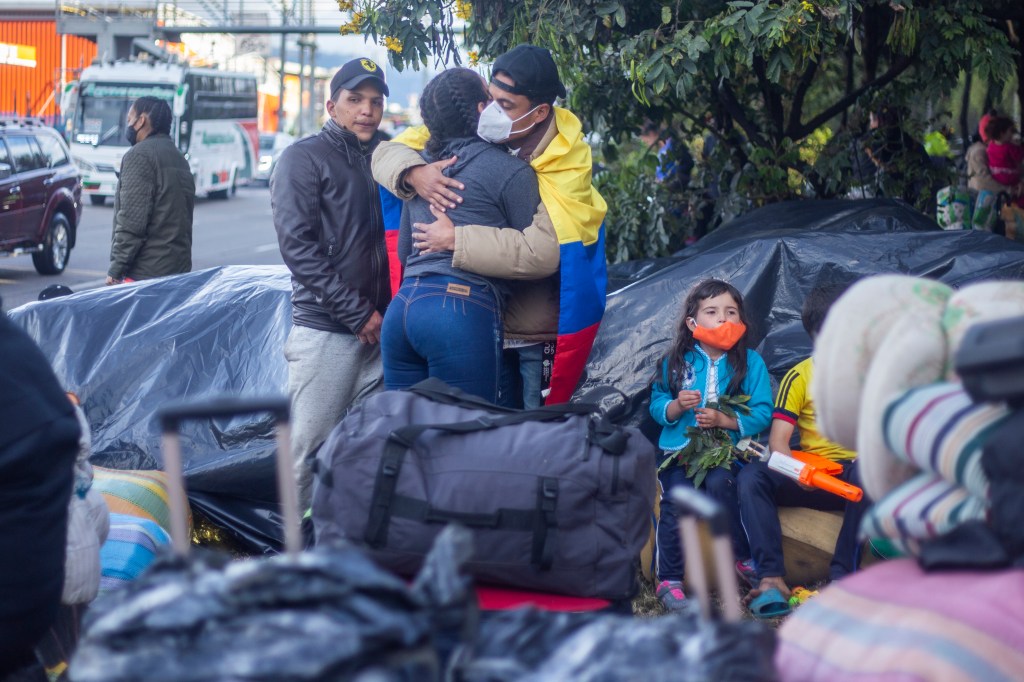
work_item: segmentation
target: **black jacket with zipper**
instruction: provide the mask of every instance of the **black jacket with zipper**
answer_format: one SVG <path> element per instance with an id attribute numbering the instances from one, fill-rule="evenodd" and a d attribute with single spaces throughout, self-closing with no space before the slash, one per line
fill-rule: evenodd
<path id="1" fill-rule="evenodd" d="M 375 142 L 364 145 L 349 131 L 329 120 L 319 133 L 294 143 L 283 152 L 277 163 L 270 183 L 273 218 L 283 259 L 292 274 L 292 319 L 294 324 L 329 332 L 358 333 L 376 310 L 383 314 L 391 297 L 379 189 L 370 172 L 370 160 Z"/>

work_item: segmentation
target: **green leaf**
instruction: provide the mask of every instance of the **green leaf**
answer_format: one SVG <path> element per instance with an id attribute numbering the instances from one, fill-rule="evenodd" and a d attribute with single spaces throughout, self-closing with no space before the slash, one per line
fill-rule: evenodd
<path id="1" fill-rule="evenodd" d="M 699 489 L 705 479 L 707 475 L 707 470 L 701 470 L 692 476 L 693 483 L 695 488 Z"/>
<path id="2" fill-rule="evenodd" d="M 666 5 L 662 7 L 661 18 L 661 23 L 666 24 L 670 23 L 672 19 L 672 11 L 670 6 Z"/>
<path id="3" fill-rule="evenodd" d="M 750 32 L 752 36 L 756 36 L 758 33 L 758 24 L 757 17 L 752 12 L 747 12 L 744 16 L 744 21 L 748 31 Z"/>

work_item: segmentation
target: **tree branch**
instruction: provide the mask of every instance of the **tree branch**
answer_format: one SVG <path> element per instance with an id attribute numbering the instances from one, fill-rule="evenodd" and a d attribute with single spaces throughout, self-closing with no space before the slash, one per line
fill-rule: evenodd
<path id="1" fill-rule="evenodd" d="M 786 135 L 792 139 L 796 139 L 793 134 L 799 130 L 799 123 L 802 116 L 802 109 L 804 101 L 808 91 L 812 84 L 819 65 L 818 61 L 812 60 L 801 75 L 794 93 L 791 106 L 789 122 L 786 129 Z"/>
<path id="2" fill-rule="evenodd" d="M 888 71 L 881 76 L 866 83 L 856 90 L 846 95 L 834 104 L 804 124 L 796 128 L 791 138 L 797 140 L 802 138 L 842 112 L 857 101 L 856 100 L 869 91 L 880 89 L 896 78 L 910 67 L 913 63 L 913 58 L 902 56 L 895 61 Z"/>
<path id="3" fill-rule="evenodd" d="M 728 134 L 725 130 L 707 124 L 704 119 L 681 109 L 678 113 L 687 119 L 695 123 L 698 127 L 715 135 L 718 140 L 723 144 L 731 148 L 737 155 L 741 161 L 741 165 L 748 162 L 749 158 L 741 145 L 737 145 L 734 139 L 737 136 Z"/>
<path id="4" fill-rule="evenodd" d="M 753 60 L 753 67 L 764 101 L 767 114 L 775 135 L 775 141 L 780 140 L 784 134 L 784 114 L 780 94 L 773 89 L 771 82 L 767 79 L 765 60 L 760 56 L 755 56 Z"/>
<path id="5" fill-rule="evenodd" d="M 740 126 L 746 134 L 749 140 L 758 146 L 768 146 L 765 141 L 760 130 L 747 116 L 732 90 L 725 79 L 722 79 L 718 88 L 718 98 L 726 111 Z"/>

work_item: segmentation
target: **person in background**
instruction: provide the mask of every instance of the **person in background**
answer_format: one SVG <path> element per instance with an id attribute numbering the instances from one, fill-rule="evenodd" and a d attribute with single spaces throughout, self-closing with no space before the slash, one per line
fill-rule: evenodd
<path id="1" fill-rule="evenodd" d="M 663 427 L 657 446 L 663 451 L 658 476 L 661 489 L 660 514 L 657 530 L 657 599 L 670 611 L 683 609 L 685 600 L 682 584 L 684 573 L 684 555 L 679 536 L 678 518 L 668 491 L 675 486 L 694 486 L 700 483 L 687 468 L 703 454 L 694 450 L 694 429 L 722 429 L 732 445 L 744 437 L 757 435 L 769 425 L 772 407 L 770 381 L 765 363 L 758 353 L 748 348 L 748 334 L 741 293 L 727 282 L 711 279 L 700 283 L 687 295 L 675 340 L 659 364 L 653 384 L 649 411 L 654 420 Z M 703 482 L 704 492 L 723 506 L 728 513 L 733 550 L 738 559 L 736 570 L 749 571 L 750 550 L 740 520 L 736 481 L 739 464 L 731 459 L 728 464 L 708 469 Z M 746 410 L 735 409 L 736 417 L 717 409 L 727 396 L 733 398 L 745 397 Z"/>
<path id="2" fill-rule="evenodd" d="M 1013 140 L 1016 131 L 1013 121 L 1008 117 L 994 116 L 986 124 L 986 133 L 988 140 L 986 151 L 989 169 L 993 180 L 1010 189 L 1009 193 L 1018 206 L 1024 207 L 1024 197 L 1020 197 L 1022 186 L 1022 163 L 1024 163 L 1024 146 Z"/>
<path id="3" fill-rule="evenodd" d="M 985 129 L 989 121 L 999 114 L 993 108 L 981 117 L 978 128 L 978 135 L 973 143 L 967 150 L 965 155 L 967 167 L 968 188 L 977 192 L 987 191 L 997 195 L 1003 192 L 1009 193 L 1012 188 L 1003 185 L 992 178 L 988 162 L 987 147 L 989 139 Z"/>
<path id="4" fill-rule="evenodd" d="M 137 99 L 128 111 L 126 136 L 131 146 L 122 159 L 115 197 L 113 230 L 110 262 L 105 284 L 110 285 L 189 272 L 192 266 L 192 237 L 195 185 L 190 166 L 169 135 L 172 121 L 172 113 L 167 101 L 146 95 Z"/>
<path id="5" fill-rule="evenodd" d="M 688 186 L 691 172 L 694 166 L 694 159 L 684 145 L 678 145 L 674 137 L 659 125 L 649 120 L 643 124 L 639 137 L 650 149 L 656 152 L 658 160 L 655 176 L 657 182 L 667 184 L 674 190 L 682 190 Z"/>
<path id="6" fill-rule="evenodd" d="M 301 509 L 310 508 L 312 487 L 311 457 L 353 403 L 381 388 L 383 379 L 379 341 L 383 315 L 391 298 L 380 199 L 370 171 L 370 157 L 378 141 L 377 132 L 389 92 L 382 68 L 366 58 L 348 61 L 332 78 L 326 109 L 329 117 L 319 133 L 295 142 L 282 153 L 270 183 L 273 218 L 282 257 L 292 276 L 292 327 L 283 350 L 288 364 L 288 384 L 292 405 L 292 438 Z"/>
<path id="7" fill-rule="evenodd" d="M 80 427 L 73 408 L 43 354 L 27 334 L 0 312 L 0 556 L 4 557 L 0 565 L 0 680 L 23 669 L 36 668 L 45 679 L 32 650 L 56 617 L 63 589 L 69 503 L 74 483 L 73 467 L 79 447 Z"/>
<path id="8" fill-rule="evenodd" d="M 912 137 L 902 126 L 901 114 L 898 108 L 890 105 L 883 105 L 869 113 L 869 126 L 871 131 L 866 149 L 867 154 L 876 168 L 876 180 L 881 196 L 901 198 L 910 203 L 916 202 L 927 183 L 920 177 L 931 164 L 923 145 Z"/>
<path id="9" fill-rule="evenodd" d="M 738 477 L 741 517 L 750 545 L 753 562 L 747 575 L 758 579 L 750 581 L 753 588 L 747 599 L 751 605 L 774 589 L 786 600 L 790 597 L 790 587 L 786 584 L 782 547 L 782 534 L 778 513 L 779 506 L 807 507 L 814 509 L 843 511 L 844 515 L 829 571 L 829 580 L 837 580 L 856 570 L 859 557 L 858 531 L 861 519 L 870 503 L 867 499 L 852 503 L 824 490 L 806 488 L 786 476 L 769 470 L 765 463 L 756 461 L 746 464 Z M 836 477 L 858 487 L 856 454 L 826 439 L 818 430 L 809 388 L 814 364 L 810 357 L 790 369 L 783 378 L 776 398 L 769 440 L 769 449 L 791 455 L 790 443 L 795 429 L 799 429 L 799 449 L 841 463 L 844 471 Z M 838 286 L 823 286 L 813 289 L 804 302 L 801 315 L 804 329 L 813 341 L 820 331 L 828 311 L 845 289 Z"/>

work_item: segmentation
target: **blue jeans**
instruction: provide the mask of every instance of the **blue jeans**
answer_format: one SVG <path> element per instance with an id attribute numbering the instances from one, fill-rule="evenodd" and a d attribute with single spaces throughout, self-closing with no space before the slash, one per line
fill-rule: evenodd
<path id="1" fill-rule="evenodd" d="M 782 546 L 782 532 L 777 509 L 782 506 L 805 507 L 820 510 L 840 510 L 845 513 L 830 566 L 829 579 L 836 580 L 857 570 L 859 550 L 858 532 L 861 519 L 871 503 L 865 496 L 860 502 L 854 503 L 822 490 L 805 490 L 790 478 L 768 469 L 765 463 L 753 462 L 746 465 L 738 477 L 742 521 L 748 533 L 758 578 L 785 576 Z M 844 462 L 844 471 L 836 477 L 854 485 L 860 485 L 856 462 Z"/>
<path id="2" fill-rule="evenodd" d="M 676 486 L 693 487 L 693 482 L 686 475 L 684 466 L 672 466 L 658 473 L 661 490 L 660 515 L 657 530 L 657 574 L 660 581 L 683 581 L 685 560 L 679 531 L 678 516 L 667 492 Z M 745 560 L 750 557 L 750 549 L 740 519 L 736 480 L 740 467 L 735 462 L 731 469 L 715 468 L 710 471 L 704 481 L 702 491 L 724 507 L 729 517 L 730 534 L 734 553 L 739 560 Z"/>
<path id="3" fill-rule="evenodd" d="M 389 390 L 405 389 L 429 377 L 436 377 L 455 387 L 493 402 L 497 401 L 503 337 L 500 307 L 490 287 L 470 283 L 454 276 L 429 275 L 406 278 L 384 316 L 381 337 L 385 388 Z"/>
<path id="4" fill-rule="evenodd" d="M 503 353 L 503 363 L 501 377 L 500 404 L 506 407 L 531 409 L 539 407 L 544 403 L 541 394 L 543 365 L 544 343 L 536 343 L 531 345 L 505 349 Z"/>

